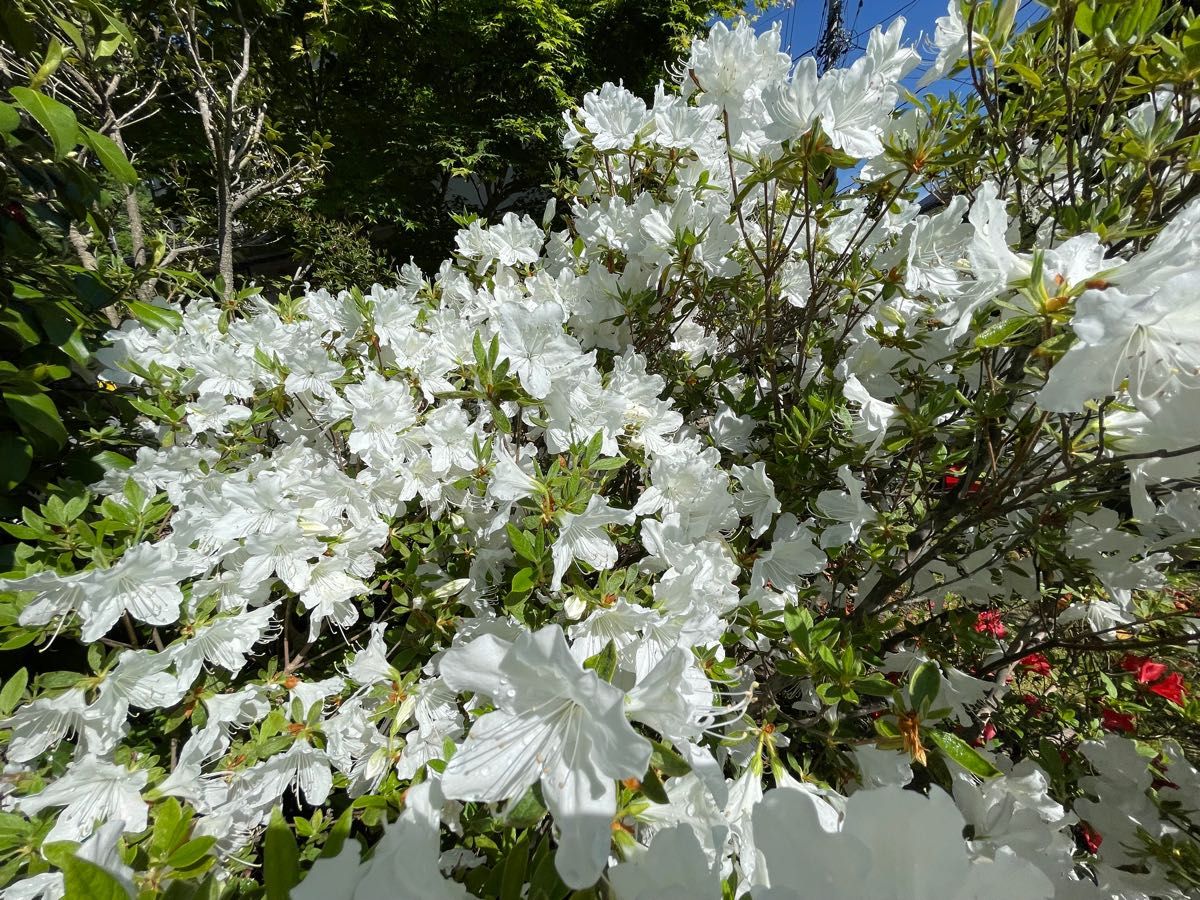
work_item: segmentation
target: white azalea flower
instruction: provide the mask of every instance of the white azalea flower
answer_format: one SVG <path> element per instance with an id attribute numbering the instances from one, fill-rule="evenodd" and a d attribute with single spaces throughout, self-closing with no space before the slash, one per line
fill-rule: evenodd
<path id="1" fill-rule="evenodd" d="M 178 583 L 193 573 L 192 567 L 180 562 L 176 549 L 164 540 L 158 544 L 143 543 L 131 548 L 110 568 L 96 571 L 90 587 L 88 601 L 79 609 L 84 625 L 81 637 L 85 642 L 97 641 L 113 627 L 124 612 L 128 612 L 135 620 L 158 626 L 173 624 L 178 621 L 183 596 Z"/>
<path id="2" fill-rule="evenodd" d="M 751 436 L 758 422 L 751 416 L 739 416 L 727 405 L 720 403 L 709 426 L 709 433 L 715 445 L 735 453 L 745 452 L 749 448 Z"/>
<path id="3" fill-rule="evenodd" d="M 802 137 L 809 132 L 817 117 L 818 81 L 816 59 L 811 56 L 805 56 L 796 63 L 788 80 L 772 83 L 764 93 L 763 99 L 773 124 L 769 134 L 778 140 L 789 141 Z"/>
<path id="4" fill-rule="evenodd" d="M 532 633 L 523 633 L 511 644 L 489 635 L 447 651 L 441 662 L 442 677 L 452 689 L 490 695 L 499 708 L 474 722 L 467 738 L 446 768 L 442 784 L 447 798 L 491 802 L 519 798 L 530 785 L 540 780 L 544 797 L 560 833 L 555 865 L 565 884 L 578 890 L 590 886 L 598 879 L 608 855 L 611 821 L 616 809 L 615 779 L 643 777 L 651 750 L 650 743 L 635 732 L 624 716 L 624 695 L 573 658 L 560 627 L 551 625 Z"/>
<path id="5" fill-rule="evenodd" d="M 820 539 L 821 549 L 838 546 L 857 540 L 861 528 L 876 518 L 875 510 L 861 498 L 865 483 L 854 476 L 846 464 L 839 468 L 839 476 L 848 491 L 823 491 L 817 496 L 816 507 L 821 516 L 837 521 L 839 524 L 826 528 Z"/>
<path id="6" fill-rule="evenodd" d="M 553 378 L 581 358 L 578 344 L 563 332 L 564 311 L 556 302 L 548 301 L 531 310 L 513 303 L 501 305 L 495 315 L 502 355 L 509 360 L 513 373 L 517 375 L 523 387 L 534 399 L 544 399 L 549 395 Z"/>
<path id="7" fill-rule="evenodd" d="M 1115 264 L 1101 284 L 1089 289 L 1078 298 L 1071 324 L 1078 340 L 1054 366 L 1037 402 L 1052 411 L 1079 412 L 1085 401 L 1116 394 L 1124 382 L 1132 398 L 1150 412 L 1167 394 L 1200 388 L 1200 306 L 1194 288 L 1200 269 L 1195 261 L 1200 245 L 1200 201 L 1194 199 L 1173 218 L 1144 252 L 1128 262 Z"/>
<path id="8" fill-rule="evenodd" d="M 607 877 L 618 900 L 663 900 L 667 898 L 692 898 L 696 900 L 718 900 L 722 896 L 720 880 L 713 871 L 692 829 L 688 825 L 681 824 L 657 831 L 645 852 L 630 861 L 619 864 L 610 869 Z"/>
<path id="9" fill-rule="evenodd" d="M 172 667 L 173 658 L 170 650 L 161 653 L 150 650 L 125 650 L 118 657 L 116 666 L 101 683 L 99 689 L 100 697 L 95 706 L 106 705 L 120 709 L 122 713 L 130 706 L 144 709 L 167 708 L 179 703 L 190 684 L 181 682 L 179 676 L 166 670 Z"/>
<path id="10" fill-rule="evenodd" d="M 331 399 L 336 393 L 332 382 L 345 375 L 345 367 L 339 362 L 330 358 L 327 352 L 318 347 L 306 348 L 288 360 L 290 370 L 284 382 L 285 389 L 292 394 L 310 393 L 317 397 Z"/>
<path id="11" fill-rule="evenodd" d="M 730 471 L 739 482 L 741 489 L 735 497 L 735 501 L 739 514 L 751 517 L 751 537 L 758 538 L 769 528 L 774 515 L 781 510 L 781 505 L 776 497 L 773 483 L 766 473 L 765 464 L 760 461 L 750 467 L 734 465 Z"/>
<path id="12" fill-rule="evenodd" d="M 968 40 L 966 25 L 963 18 L 961 0 L 947 0 L 947 14 L 936 19 L 933 43 L 939 51 L 933 63 L 918 83 L 916 88 L 921 89 L 942 77 L 953 68 L 956 63 L 966 55 Z M 973 38 L 977 45 L 982 37 L 976 33 Z"/>
<path id="13" fill-rule="evenodd" d="M 605 526 L 613 524 L 631 525 L 634 520 L 634 511 L 611 508 L 606 499 L 597 494 L 590 498 L 587 508 L 580 514 L 565 513 L 560 523 L 559 534 L 554 543 L 552 552 L 554 567 L 551 590 L 559 590 L 563 575 L 574 560 L 582 560 L 598 570 L 609 569 L 616 563 L 618 554 L 616 546 L 604 530 Z"/>
<path id="14" fill-rule="evenodd" d="M 88 707 L 83 689 L 74 688 L 54 697 L 43 697 L 19 708 L 14 714 L 0 722 L 0 728 L 12 729 L 5 757 L 14 762 L 29 762 L 55 746 L 64 738 L 72 738 L 77 735 L 84 741 L 80 749 L 92 754 L 107 754 L 121 737 L 124 721 L 124 710 L 114 717 L 95 706 Z"/>
<path id="15" fill-rule="evenodd" d="M 364 582 L 348 574 L 349 560 L 338 557 L 324 557 L 311 567 L 308 584 L 300 594 L 300 598 L 310 616 L 309 640 L 315 640 L 322 630 L 324 621 L 330 618 L 338 627 L 345 628 L 355 623 L 359 617 L 359 610 L 351 600 L 368 592 L 368 587 Z"/>
<path id="16" fill-rule="evenodd" d="M 816 800 L 796 790 L 776 789 L 767 793 L 752 814 L 755 843 L 766 863 L 767 889 L 754 891 L 756 900 L 786 900 L 817 896 L 831 900 L 882 897 L 911 900 L 935 897 L 957 900 L 990 900 L 995 897 L 1053 898 L 1054 884 L 1030 864 L 1007 855 L 994 861 L 971 859 L 962 836 L 964 819 L 947 794 L 934 786 L 929 797 L 899 788 L 889 787 L 857 792 L 847 800 L 842 830 L 829 832 L 813 807 Z"/>
<path id="17" fill-rule="evenodd" d="M 208 394 L 198 398 L 194 402 L 186 404 L 187 422 L 194 434 L 210 431 L 223 431 L 231 422 L 244 421 L 252 416 L 252 411 L 244 405 L 227 403 L 224 398 L 216 394 Z"/>
<path id="18" fill-rule="evenodd" d="M 190 685 L 205 664 L 217 665 L 236 675 L 246 663 L 246 658 L 256 644 L 270 637 L 273 616 L 278 605 L 276 602 L 245 613 L 220 617 L 197 629 L 191 638 L 170 648 L 168 654 L 175 664 L 180 680 Z"/>
<path id="19" fill-rule="evenodd" d="M 361 846 L 356 839 L 348 840 L 338 856 L 317 861 L 307 876 L 291 894 L 292 900 L 397 900 L 469 900 L 473 896 L 461 885 L 444 877 L 439 869 L 439 830 L 441 819 L 439 809 L 443 802 L 439 783 L 434 779 L 414 786 L 407 792 L 404 810 L 395 822 L 387 826 L 370 859 L 360 864 Z"/>
<path id="20" fill-rule="evenodd" d="M 248 775 L 254 785 L 252 796 L 259 805 L 268 809 L 277 802 L 289 788 L 295 787 L 309 805 L 320 806 L 325 802 L 332 787 L 332 772 L 328 757 L 324 751 L 314 746 L 304 739 L 297 739 L 286 752 L 278 753 L 250 768 Z"/>
<path id="21" fill-rule="evenodd" d="M 896 406 L 871 396 L 855 375 L 850 375 L 845 382 L 843 388 L 846 399 L 858 404 L 858 411 L 851 411 L 854 418 L 853 433 L 854 440 L 861 444 L 869 443 L 869 452 L 873 453 L 878 449 L 886 434 L 890 423 L 896 414 Z"/>
<path id="22" fill-rule="evenodd" d="M 32 815 L 50 807 L 63 807 L 45 841 L 50 842 L 64 840 L 81 841 L 93 832 L 97 822 L 103 824 L 117 820 L 124 822 L 124 833 L 136 833 L 146 829 L 148 804 L 141 798 L 141 790 L 146 784 L 149 773 L 139 770 L 131 771 L 124 767 L 92 757 L 85 757 L 69 765 L 65 774 L 37 794 L 19 798 L 15 804 L 22 813 Z"/>
<path id="23" fill-rule="evenodd" d="M 98 569 L 89 569 L 63 576 L 53 571 L 41 571 L 23 578 L 0 580 L 0 588 L 6 591 L 36 591 L 37 595 L 32 602 L 22 608 L 17 621 L 23 628 L 44 625 L 56 617 L 79 611 L 88 600 L 89 590 L 97 579 Z"/>
<path id="24" fill-rule="evenodd" d="M 610 606 L 597 609 L 583 621 L 571 626 L 568 632 L 571 639 L 572 654 L 582 662 L 600 652 L 611 640 L 617 650 L 619 662 L 626 668 L 633 666 L 632 653 L 625 652 L 640 639 L 640 629 L 661 622 L 663 616 L 655 610 L 629 603 L 625 598 L 619 598 Z"/>
<path id="25" fill-rule="evenodd" d="M 581 117 L 585 126 L 593 136 L 593 145 L 599 150 L 615 149 L 625 151 L 630 150 L 638 140 L 646 136 L 652 120 L 644 101 L 621 86 L 605 83 L 599 92 L 591 92 L 584 96 Z"/>
<path id="26" fill-rule="evenodd" d="M 816 574 L 825 566 L 825 556 L 814 543 L 812 532 L 789 512 L 778 519 L 774 530 L 770 549 L 760 555 L 753 564 L 751 580 L 752 588 L 772 587 L 776 590 L 786 592 L 794 591 L 798 586 L 800 576 Z"/>
<path id="27" fill-rule="evenodd" d="M 356 653 L 347 670 L 351 680 L 363 686 L 399 680 L 399 675 L 387 660 L 387 651 L 384 637 L 385 623 L 375 623 L 370 628 L 370 636 L 366 647 Z"/>

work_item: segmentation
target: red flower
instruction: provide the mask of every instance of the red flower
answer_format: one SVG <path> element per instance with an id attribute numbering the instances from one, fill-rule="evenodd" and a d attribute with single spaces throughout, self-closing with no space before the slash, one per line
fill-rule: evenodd
<path id="1" fill-rule="evenodd" d="M 948 471 L 952 474 L 947 474 L 943 476 L 943 485 L 948 490 L 953 490 L 961 483 L 962 479 L 960 475 L 963 471 L 962 467 L 953 467 Z M 982 487 L 981 481 L 975 480 L 969 485 L 967 492 L 969 496 L 978 493 Z"/>
<path id="2" fill-rule="evenodd" d="M 1042 676 L 1049 676 L 1051 669 L 1051 665 L 1048 659 L 1042 653 L 1032 653 L 1022 658 L 1019 663 L 1021 667 L 1029 670 L 1034 674 Z"/>
<path id="3" fill-rule="evenodd" d="M 983 747 L 989 741 L 996 737 L 997 731 L 996 727 L 989 721 L 984 726 L 980 734 L 974 739 L 973 744 L 976 747 Z"/>
<path id="4" fill-rule="evenodd" d="M 22 224 L 27 224 L 27 219 L 26 214 L 22 205 L 16 201 L 11 201 L 3 206 L 3 213 L 5 217 Z"/>
<path id="5" fill-rule="evenodd" d="M 1185 690 L 1182 675 L 1176 671 L 1154 684 L 1149 686 L 1148 690 L 1178 705 L 1183 704 Z"/>
<path id="6" fill-rule="evenodd" d="M 1126 654 L 1121 663 L 1122 668 L 1126 671 L 1136 674 L 1137 680 L 1140 684 L 1150 684 L 1162 678 L 1167 672 L 1167 665 L 1147 659 Z"/>
<path id="7" fill-rule="evenodd" d="M 1105 730 L 1128 734 L 1134 733 L 1136 727 L 1133 715 L 1124 713 L 1105 707 L 1102 711 L 1101 725 Z"/>
<path id="8" fill-rule="evenodd" d="M 1041 710 L 1041 704 L 1039 698 L 1034 695 L 1029 693 L 1020 695 L 1019 700 L 1032 710 L 1030 711 L 1037 712 Z"/>
<path id="9" fill-rule="evenodd" d="M 1103 841 L 1103 837 L 1085 821 L 1080 821 L 1079 826 L 1080 836 L 1085 846 L 1090 853 L 1095 854 L 1097 853 Z"/>
<path id="10" fill-rule="evenodd" d="M 993 610 L 988 610 L 978 614 L 974 627 L 977 633 L 987 633 L 996 638 L 1004 638 L 1007 634 L 1007 630 L 1000 618 L 1000 612 Z"/>

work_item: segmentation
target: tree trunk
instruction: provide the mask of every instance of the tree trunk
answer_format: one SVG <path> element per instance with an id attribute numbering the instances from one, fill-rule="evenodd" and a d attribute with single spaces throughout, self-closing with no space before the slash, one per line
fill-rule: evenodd
<path id="1" fill-rule="evenodd" d="M 228 186 L 222 178 L 218 180 L 218 192 L 218 273 L 222 281 L 222 299 L 228 300 L 233 296 L 234 286 L 234 266 L 233 262 L 234 232 L 233 210 L 228 191 Z"/>

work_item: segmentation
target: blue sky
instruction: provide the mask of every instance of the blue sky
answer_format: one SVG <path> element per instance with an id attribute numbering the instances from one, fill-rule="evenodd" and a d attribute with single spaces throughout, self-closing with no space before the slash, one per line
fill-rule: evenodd
<path id="1" fill-rule="evenodd" d="M 934 32 L 936 19 L 946 14 L 947 0 L 843 0 L 845 25 L 853 36 L 853 45 L 847 57 L 847 63 L 857 56 L 865 46 L 867 38 L 874 25 L 886 25 L 902 14 L 906 19 L 905 42 L 915 42 L 922 33 L 931 40 Z M 765 29 L 778 21 L 782 30 L 782 49 L 797 58 L 811 52 L 815 48 L 824 20 L 825 0 L 788 0 L 785 4 L 772 9 L 762 15 L 756 23 L 756 28 Z M 907 86 L 914 87 L 937 52 L 922 45 L 921 49 L 925 62 L 906 78 Z M 1043 9 L 1031 0 L 1023 0 L 1018 17 L 1018 23 L 1024 23 Z M 932 85 L 931 90 L 946 91 L 954 87 L 953 83 Z"/>

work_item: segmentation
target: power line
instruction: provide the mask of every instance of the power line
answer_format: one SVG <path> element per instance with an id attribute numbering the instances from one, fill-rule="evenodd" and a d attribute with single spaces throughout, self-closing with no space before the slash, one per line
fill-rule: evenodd
<path id="1" fill-rule="evenodd" d="M 823 73 L 837 66 L 852 45 L 851 33 L 844 27 L 844 15 L 843 0 L 825 0 L 823 29 L 816 46 L 816 54 L 819 72 Z"/>
<path id="2" fill-rule="evenodd" d="M 909 0 L 868 27 L 854 32 L 850 37 L 855 49 L 866 49 L 859 43 L 859 39 L 864 35 L 870 34 L 875 28 L 889 23 L 899 16 L 906 12 L 916 5 L 917 0 Z"/>

